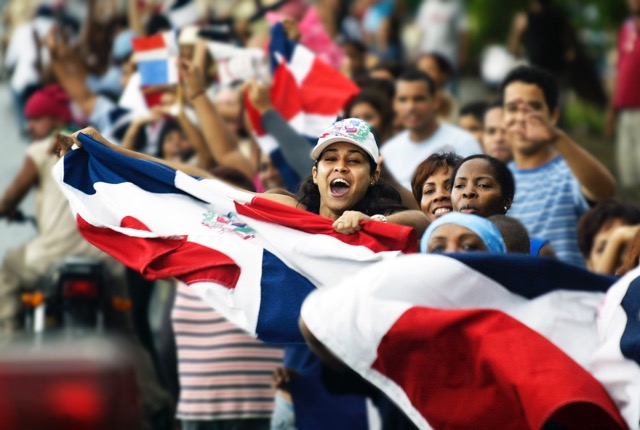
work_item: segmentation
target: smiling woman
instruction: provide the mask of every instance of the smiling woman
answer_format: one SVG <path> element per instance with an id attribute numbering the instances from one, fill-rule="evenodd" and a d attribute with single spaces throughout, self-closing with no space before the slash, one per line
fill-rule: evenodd
<path id="1" fill-rule="evenodd" d="M 302 182 L 297 195 L 270 193 L 259 194 L 261 197 L 312 212 L 335 221 L 332 226 L 337 233 L 351 234 L 361 230 L 361 223 L 372 220 L 392 223 L 415 228 L 418 238 L 424 233 L 429 222 L 425 214 L 417 210 L 407 210 L 400 202 L 400 195 L 395 189 L 379 180 L 380 172 L 378 147 L 368 124 L 358 118 L 348 118 L 332 124 L 320 137 L 310 156 L 316 161 L 310 176 Z M 58 143 L 62 155 L 71 150 L 72 144 L 82 145 L 77 138 L 78 133 L 88 134 L 101 143 L 115 151 L 128 156 L 155 161 L 194 176 L 209 178 L 213 177 L 208 171 L 189 165 L 173 161 L 164 160 L 123 148 L 109 142 L 94 129 L 86 128 L 78 132 L 71 138 L 61 137 Z"/>
<path id="2" fill-rule="evenodd" d="M 321 135 L 311 155 L 316 162 L 312 170 L 312 175 L 303 182 L 297 197 L 300 205 L 304 205 L 307 210 L 331 219 L 343 221 L 339 227 L 347 232 L 359 230 L 359 223 L 375 215 L 390 216 L 406 209 L 400 202 L 400 195 L 395 189 L 380 181 L 380 169 L 378 163 L 379 156 L 377 144 L 368 124 L 360 119 L 350 118 L 335 123 Z"/>
<path id="3" fill-rule="evenodd" d="M 431 155 L 418 165 L 412 179 L 411 184 L 412 192 L 421 209 L 429 219 L 430 222 L 452 211 L 451 196 L 451 174 L 457 165 L 463 158 L 455 153 L 447 152 L 441 152 Z"/>

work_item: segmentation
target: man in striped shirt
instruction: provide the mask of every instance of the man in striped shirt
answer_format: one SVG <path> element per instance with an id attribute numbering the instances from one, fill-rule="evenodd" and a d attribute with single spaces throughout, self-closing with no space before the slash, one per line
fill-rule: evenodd
<path id="1" fill-rule="evenodd" d="M 530 236 L 549 239 L 559 259 L 581 266 L 585 265 L 577 243 L 577 224 L 580 216 L 591 204 L 615 194 L 615 180 L 609 171 L 601 163 L 556 126 L 559 117 L 558 100 L 558 86 L 554 77 L 546 71 L 533 67 L 523 66 L 515 69 L 506 77 L 501 87 L 504 112 L 503 124 L 507 133 L 507 139 L 513 151 L 514 161 L 510 163 L 516 184 L 516 193 L 509 215 L 519 219 L 528 229 Z"/>

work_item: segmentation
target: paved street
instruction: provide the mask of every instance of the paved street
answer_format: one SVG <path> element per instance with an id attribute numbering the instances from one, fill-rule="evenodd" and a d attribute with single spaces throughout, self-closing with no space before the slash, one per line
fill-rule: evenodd
<path id="1" fill-rule="evenodd" d="M 27 142 L 20 136 L 14 114 L 10 91 L 6 80 L 1 80 L 0 86 L 0 192 L 3 192 L 19 170 L 22 165 Z M 34 228 L 27 224 L 9 223 L 3 218 L 0 222 L 0 258 L 3 258 L 7 250 L 27 240 L 35 234 Z M 34 214 L 34 200 L 32 194 L 21 204 L 21 209 L 27 214 Z"/>

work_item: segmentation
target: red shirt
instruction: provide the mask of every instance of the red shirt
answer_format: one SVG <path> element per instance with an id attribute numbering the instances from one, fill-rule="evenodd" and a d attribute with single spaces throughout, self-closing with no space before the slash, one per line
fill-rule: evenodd
<path id="1" fill-rule="evenodd" d="M 618 40 L 618 60 L 616 86 L 614 94 L 614 107 L 618 109 L 640 108 L 640 32 L 632 18 L 624 23 L 619 33 Z"/>

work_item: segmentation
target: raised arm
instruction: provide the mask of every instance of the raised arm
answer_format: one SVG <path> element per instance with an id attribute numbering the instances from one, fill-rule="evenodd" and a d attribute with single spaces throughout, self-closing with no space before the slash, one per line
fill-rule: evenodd
<path id="1" fill-rule="evenodd" d="M 237 137 L 226 125 L 213 104 L 205 94 L 205 85 L 200 76 L 200 67 L 183 58 L 180 63 L 180 71 L 186 87 L 186 93 L 196 112 L 207 145 L 211 151 L 215 160 L 221 165 L 233 167 L 241 171 L 250 178 L 254 178 L 257 172 L 255 167 L 240 151 Z"/>
<path id="2" fill-rule="evenodd" d="M 526 13 L 520 12 L 515 15 L 508 38 L 507 45 L 508 49 L 513 55 L 518 57 L 522 55 L 522 51 L 521 44 L 522 38 L 528 26 L 528 21 Z"/>
<path id="3" fill-rule="evenodd" d="M 529 112 L 526 116 L 524 132 L 526 140 L 550 145 L 551 149 L 559 154 L 564 160 L 579 183 L 583 194 L 588 200 L 595 202 L 614 195 L 616 186 L 614 177 L 601 162 L 570 138 L 565 132 L 560 129 L 549 119 L 537 113 Z"/>
<path id="4" fill-rule="evenodd" d="M 32 187 L 38 183 L 39 176 L 35 162 L 27 155 L 20 170 L 6 189 L 0 198 L 0 217 L 8 217 L 10 220 L 16 209 Z"/>
<path id="5" fill-rule="evenodd" d="M 611 197 L 615 194 L 616 185 L 614 177 L 602 163 L 591 154 L 572 140 L 566 133 L 559 131 L 558 136 L 553 143 L 554 147 L 566 162 L 573 174 L 580 183 L 583 195 L 590 201 L 597 201 Z"/>
<path id="6" fill-rule="evenodd" d="M 83 63 L 80 59 L 77 51 L 72 49 L 63 38 L 56 38 L 57 30 L 53 27 L 46 40 L 46 44 L 50 52 L 51 60 L 51 69 L 60 84 L 69 96 L 81 109 L 85 115 L 90 116 L 94 109 L 96 103 L 97 97 L 88 87 L 86 83 L 87 72 Z"/>
<path id="7" fill-rule="evenodd" d="M 311 148 L 308 141 L 291 127 L 277 111 L 273 107 L 271 103 L 270 92 L 270 88 L 268 85 L 251 80 L 248 84 L 246 89 L 249 99 L 252 104 L 261 115 L 261 123 L 263 127 L 270 135 L 276 139 L 284 157 L 287 162 L 301 178 L 308 176 L 313 166 L 313 161 L 310 156 Z"/>
<path id="8" fill-rule="evenodd" d="M 95 140 L 114 151 L 127 156 L 134 158 L 153 161 L 183 172 L 189 175 L 205 178 L 214 178 L 211 174 L 205 170 L 199 168 L 188 164 L 166 160 L 142 153 L 121 147 L 112 143 L 107 140 L 95 129 L 91 127 L 87 127 L 74 133 L 71 137 L 60 134 L 57 137 L 57 150 L 60 156 L 63 156 L 72 149 L 73 144 L 83 146 L 78 137 L 80 133 L 85 134 L 91 137 Z"/>

